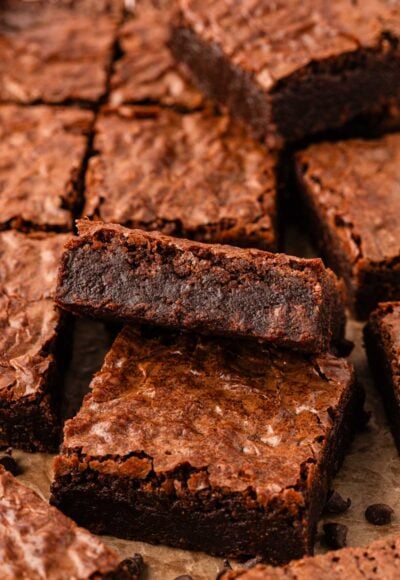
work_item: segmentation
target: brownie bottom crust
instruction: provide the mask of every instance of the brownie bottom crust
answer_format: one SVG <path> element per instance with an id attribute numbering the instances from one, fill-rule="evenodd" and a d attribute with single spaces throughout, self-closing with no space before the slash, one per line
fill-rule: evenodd
<path id="1" fill-rule="evenodd" d="M 342 408 L 335 419 L 336 425 L 326 446 L 323 460 L 318 466 L 310 460 L 303 465 L 302 476 L 296 487 L 276 496 L 265 506 L 258 505 L 251 492 L 226 494 L 221 490 L 192 491 L 188 486 L 188 480 L 195 473 L 192 467 L 183 468 L 174 475 L 175 485 L 179 486 L 179 494 L 166 492 L 167 482 L 154 477 L 146 480 L 111 475 L 88 468 L 83 471 L 79 469 L 79 452 L 71 458 L 71 464 L 75 466 L 67 473 L 59 474 L 53 483 L 51 502 L 80 524 L 95 533 L 114 535 L 125 539 L 145 541 L 154 544 L 163 544 L 178 548 L 203 551 L 211 554 L 239 558 L 259 556 L 271 563 L 281 564 L 313 552 L 313 545 L 318 519 L 323 508 L 331 480 L 341 463 L 359 421 L 364 398 L 364 390 L 353 384 L 342 401 Z"/>

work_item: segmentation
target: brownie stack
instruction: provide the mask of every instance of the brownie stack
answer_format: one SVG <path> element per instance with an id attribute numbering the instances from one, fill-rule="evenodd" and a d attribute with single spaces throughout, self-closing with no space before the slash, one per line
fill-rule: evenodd
<path id="1" fill-rule="evenodd" d="M 291 560 L 313 555 L 317 527 L 331 484 L 363 415 L 364 393 L 346 356 L 345 308 L 363 320 L 378 306 L 364 332 L 374 375 L 385 377 L 382 390 L 397 442 L 400 438 L 399 348 L 400 316 L 400 220 L 400 139 L 394 130 L 400 123 L 400 8 L 391 0 L 341 1 L 293 0 L 284 2 L 220 0 L 139 0 L 133 4 L 119 0 L 5 0 L 0 6 L 0 289 L 1 313 L 0 442 L 30 451 L 56 451 L 50 503 L 92 532 L 241 559 L 254 558 L 286 568 L 257 567 L 248 578 L 305 577 L 326 578 L 340 570 L 340 558 L 356 567 L 358 551 L 319 560 L 309 558 L 292 567 Z M 115 553 L 0 471 L 0 551 L 10 535 L 1 512 L 13 509 L 28 543 L 37 534 L 44 534 L 43 549 L 35 555 L 49 578 L 63 578 L 64 569 L 76 578 L 136 578 L 133 562 L 118 565 Z M 82 333 L 75 317 L 92 318 L 105 324 L 116 337 L 76 414 L 62 426 L 60 404 L 70 408 L 63 381 L 70 365 L 71 327 Z M 286 255 L 283 232 L 292 219 L 309 230 L 322 259 Z M 395 541 L 371 547 L 371 556 L 397 552 Z M 68 530 L 72 541 L 66 557 L 59 555 L 59 537 Z M 34 574 L 20 559 L 12 574 Z M 33 513 L 17 511 L 24 500 Z M 49 559 L 47 547 L 53 541 L 57 548 Z M 34 527 L 35 514 L 42 518 L 39 531 Z M 92 550 L 98 550 L 98 565 L 93 563 Z M 241 572 L 228 572 L 226 578 L 240 577 Z"/>

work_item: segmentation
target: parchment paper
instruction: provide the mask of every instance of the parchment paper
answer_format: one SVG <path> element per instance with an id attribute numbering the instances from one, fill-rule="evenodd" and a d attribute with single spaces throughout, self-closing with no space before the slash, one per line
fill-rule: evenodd
<path id="1" fill-rule="evenodd" d="M 347 336 L 357 344 L 350 358 L 355 364 L 359 378 L 367 392 L 366 408 L 373 413 L 367 429 L 357 435 L 341 470 L 332 486 L 345 497 L 351 497 L 352 505 L 348 512 L 340 516 L 326 518 L 326 521 L 340 521 L 349 527 L 348 544 L 352 546 L 363 545 L 388 534 L 400 533 L 400 459 L 397 453 L 384 415 L 379 397 L 373 385 L 362 346 L 362 323 L 349 320 Z M 106 543 L 118 550 L 122 559 L 138 552 L 142 554 L 146 563 L 144 578 L 151 580 L 172 580 L 178 575 L 189 574 L 194 580 L 213 579 L 223 566 L 223 560 L 200 554 L 137 542 L 131 542 L 103 536 Z M 75 332 L 75 346 L 72 366 L 69 371 L 65 388 L 69 404 L 64 406 L 66 416 L 70 415 L 79 405 L 80 399 L 85 391 L 92 375 L 99 367 L 112 337 L 108 331 L 99 323 L 80 321 Z M 30 454 L 15 450 L 13 455 L 17 460 L 23 472 L 18 478 L 38 491 L 43 497 L 48 498 L 52 472 L 52 456 L 44 454 Z M 378 502 L 388 503 L 395 511 L 395 516 L 392 524 L 380 527 L 368 524 L 363 516 L 367 505 Z M 310 249 L 302 243 L 295 232 L 286 240 L 291 252 L 300 255 L 310 255 Z M 318 540 L 315 552 L 325 551 Z M 232 561 L 233 568 L 238 565 Z"/>

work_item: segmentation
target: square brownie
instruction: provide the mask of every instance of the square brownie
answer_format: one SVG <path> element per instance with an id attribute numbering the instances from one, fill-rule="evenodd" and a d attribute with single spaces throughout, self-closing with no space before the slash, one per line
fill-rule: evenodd
<path id="1" fill-rule="evenodd" d="M 372 313 L 364 330 L 364 336 L 369 364 L 375 380 L 376 385 L 382 396 L 385 408 L 392 430 L 395 442 L 400 454 L 400 302 L 381 303 L 376 310 Z"/>
<path id="2" fill-rule="evenodd" d="M 174 3 L 169 0 L 139 0 L 135 3 L 134 12 L 127 16 L 118 33 L 118 39 L 120 54 L 120 58 L 115 62 L 111 82 L 110 102 L 114 105 L 120 105 L 124 103 L 155 103 L 188 111 L 198 109 L 206 104 L 202 94 L 192 84 L 182 66 L 175 62 L 167 45 L 170 32 L 170 25 L 174 11 Z"/>
<path id="3" fill-rule="evenodd" d="M 55 508 L 51 506 L 34 491 L 21 483 L 9 473 L 0 468 L 0 576 L 4 579 L 35 579 L 44 578 L 56 580 L 68 579 L 81 580 L 138 580 L 138 574 L 128 573 L 129 562 L 120 563 L 117 553 L 108 547 L 98 538 L 78 526 Z"/>
<path id="4" fill-rule="evenodd" d="M 276 172 L 277 158 L 252 139 L 244 128 L 234 123 L 226 116 L 218 116 L 205 112 L 182 115 L 172 111 L 152 108 L 124 108 L 118 112 L 106 111 L 97 119 L 94 149 L 98 154 L 90 159 L 86 182 L 84 215 L 131 227 L 162 231 L 167 234 L 209 242 L 259 247 L 263 249 L 277 250 L 277 183 Z"/>
<path id="5" fill-rule="evenodd" d="M 33 103 L 56 103 L 60 104 L 72 102 L 96 103 L 105 94 L 107 86 L 107 78 L 113 54 L 117 23 L 122 13 L 122 0 L 59 0 L 55 1 L 41 0 L 2 0 L 0 7 L 0 102 Z"/>
<path id="6" fill-rule="evenodd" d="M 166 236 L 160 233 L 128 229 L 118 225 L 80 220 L 78 226 L 80 235 L 67 244 L 61 260 L 56 300 L 61 307 L 75 314 L 110 320 L 145 323 L 186 330 L 194 330 L 206 334 L 241 336 L 307 352 L 324 351 L 343 338 L 344 309 L 335 275 L 324 267 L 320 259 L 307 260 L 258 250 L 208 244 Z"/>
<path id="7" fill-rule="evenodd" d="M 138 329 L 127 326 L 118 336 L 101 370 L 92 381 L 91 390 L 77 416 L 66 423 L 62 451 L 56 459 L 51 501 L 79 523 L 95 532 L 233 557 L 260 556 L 271 562 L 280 563 L 311 553 L 316 525 L 331 479 L 342 459 L 356 422 L 357 414 L 362 406 L 362 392 L 355 383 L 353 369 L 346 361 L 327 354 L 313 357 L 275 351 L 245 343 L 201 338 L 189 335 L 144 336 Z"/>
<path id="8" fill-rule="evenodd" d="M 65 338 L 65 319 L 54 303 L 57 268 L 63 246 L 69 236 L 60 234 L 46 234 L 40 233 L 28 235 L 13 231 L 0 233 L 0 418 L 0 445 L 11 445 L 30 451 L 55 450 L 59 437 L 59 428 L 57 416 L 57 397 L 56 388 L 57 370 L 62 358 L 58 348 Z M 64 343 L 61 351 L 67 350 Z"/>
<path id="9" fill-rule="evenodd" d="M 172 34 L 171 47 L 177 60 L 186 63 L 198 85 L 206 95 L 218 102 L 226 105 L 233 114 L 242 118 L 251 126 L 255 134 L 273 146 L 281 146 L 284 142 L 296 141 L 315 133 L 341 127 L 357 116 L 379 112 L 387 103 L 400 101 L 400 9 L 398 3 L 390 0 L 366 0 L 359 2 L 348 0 L 280 0 L 276 2 L 247 0 L 240 2 L 240 8 L 236 0 L 180 0 L 181 10 Z"/>
<path id="10" fill-rule="evenodd" d="M 394 580 L 400 576 L 400 536 L 391 536 L 376 541 L 367 546 L 330 551 L 326 554 L 297 560 L 282 568 L 259 564 L 249 570 L 241 569 L 228 571 L 220 576 L 220 580 L 364 580 Z"/>
<path id="11" fill-rule="evenodd" d="M 400 252 L 399 229 L 400 199 L 400 134 L 396 133 L 374 140 L 357 139 L 338 142 L 315 144 L 297 154 L 297 174 L 306 214 L 319 249 L 327 262 L 346 283 L 348 303 L 358 317 L 363 318 L 381 301 L 400 300 Z"/>
<path id="12" fill-rule="evenodd" d="M 0 105 L 0 229 L 14 228 L 22 230 L 46 230 L 63 231 L 72 230 L 74 215 L 77 211 L 81 202 L 83 178 L 88 150 L 89 136 L 93 121 L 93 114 L 89 111 L 72 108 L 63 108 L 42 106 L 28 107 L 13 105 Z"/>

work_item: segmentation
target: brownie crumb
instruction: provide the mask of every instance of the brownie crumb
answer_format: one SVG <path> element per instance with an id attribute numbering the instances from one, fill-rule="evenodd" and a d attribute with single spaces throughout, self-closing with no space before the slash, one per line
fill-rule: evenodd
<path id="1" fill-rule="evenodd" d="M 365 511 L 365 517 L 370 524 L 377 525 L 385 525 L 391 523 L 392 518 L 394 511 L 389 505 L 381 503 L 376 503 L 378 504 L 373 504 L 367 507 Z"/>
<path id="2" fill-rule="evenodd" d="M 0 465 L 1 465 L 9 472 L 13 475 L 16 476 L 22 473 L 22 471 L 20 467 L 14 458 L 9 455 L 5 455 L 1 457 L 0 458 Z"/>
<path id="3" fill-rule="evenodd" d="M 126 574 L 126 577 L 139 577 L 143 571 L 144 567 L 144 562 L 142 556 L 136 553 L 133 556 L 122 561 L 121 562 L 118 567 L 118 571 L 121 575 Z"/>
<path id="4" fill-rule="evenodd" d="M 347 538 L 348 528 L 346 525 L 332 522 L 330 522 L 323 525 L 324 535 L 324 539 L 327 546 L 332 549 L 341 549 L 347 545 Z"/>
<path id="5" fill-rule="evenodd" d="M 329 494 L 324 510 L 325 513 L 330 514 L 340 514 L 346 512 L 350 508 L 351 504 L 351 498 L 344 499 L 338 492 L 333 490 Z"/>

